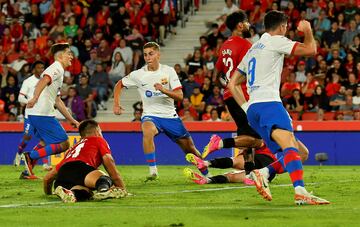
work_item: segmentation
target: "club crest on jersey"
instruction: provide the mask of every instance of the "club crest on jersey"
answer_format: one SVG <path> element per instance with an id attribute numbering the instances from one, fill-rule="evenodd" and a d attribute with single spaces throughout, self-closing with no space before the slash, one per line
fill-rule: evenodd
<path id="1" fill-rule="evenodd" d="M 145 91 L 145 96 L 148 97 L 152 97 L 153 94 L 152 91 L 148 90 Z"/>
<path id="2" fill-rule="evenodd" d="M 168 83 L 168 79 L 166 78 L 162 78 L 161 80 L 161 84 L 164 85 L 166 85 Z"/>

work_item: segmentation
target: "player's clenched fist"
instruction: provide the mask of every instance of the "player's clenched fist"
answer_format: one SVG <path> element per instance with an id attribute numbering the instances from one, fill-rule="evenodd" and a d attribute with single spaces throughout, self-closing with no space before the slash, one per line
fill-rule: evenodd
<path id="1" fill-rule="evenodd" d="M 155 89 L 161 91 L 162 91 L 163 87 L 160 83 L 155 83 L 154 86 Z"/>
<path id="2" fill-rule="evenodd" d="M 297 29 L 301 32 L 303 32 L 307 30 L 311 30 L 311 26 L 310 22 L 309 22 L 305 20 L 301 20 L 298 25 Z"/>

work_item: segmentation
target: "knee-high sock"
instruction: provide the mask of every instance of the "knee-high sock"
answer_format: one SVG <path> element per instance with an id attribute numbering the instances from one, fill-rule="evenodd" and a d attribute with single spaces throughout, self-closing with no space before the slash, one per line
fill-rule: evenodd
<path id="1" fill-rule="evenodd" d="M 21 154 L 27 145 L 29 141 L 30 140 L 27 140 L 23 138 L 22 138 L 18 146 L 18 154 Z"/>
<path id="2" fill-rule="evenodd" d="M 60 144 L 50 144 L 43 147 L 38 148 L 37 149 L 38 145 L 30 152 L 30 158 L 34 160 L 40 159 L 40 158 L 48 156 L 53 154 L 57 154 L 62 152 L 63 151 Z"/>
<path id="3" fill-rule="evenodd" d="M 284 160 L 285 168 L 289 174 L 294 187 L 295 187 L 299 186 L 304 187 L 303 174 L 303 169 L 301 159 L 296 148 L 292 147 L 289 147 L 283 150 L 284 156 Z"/>

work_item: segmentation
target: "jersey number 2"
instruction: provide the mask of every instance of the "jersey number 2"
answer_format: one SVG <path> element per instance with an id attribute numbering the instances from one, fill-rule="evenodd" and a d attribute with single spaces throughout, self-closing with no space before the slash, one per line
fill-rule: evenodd
<path id="1" fill-rule="evenodd" d="M 256 63 L 256 59 L 253 57 L 248 63 L 248 75 L 249 77 L 248 82 L 251 87 L 254 83 L 255 79 L 255 71 Z"/>
<path id="2" fill-rule="evenodd" d="M 233 69 L 233 62 L 232 58 L 223 58 L 223 63 L 228 69 L 226 73 L 226 76 L 227 80 L 230 80 L 230 76 L 232 75 L 230 75 Z"/>

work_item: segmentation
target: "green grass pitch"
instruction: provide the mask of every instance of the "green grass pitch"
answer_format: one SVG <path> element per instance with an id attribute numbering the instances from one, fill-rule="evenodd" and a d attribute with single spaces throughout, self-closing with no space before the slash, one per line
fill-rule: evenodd
<path id="1" fill-rule="evenodd" d="M 276 178 L 271 185 L 273 201 L 269 202 L 262 199 L 257 193 L 255 187 L 246 187 L 241 184 L 205 185 L 196 185 L 186 179 L 182 174 L 183 166 L 159 166 L 160 179 L 155 182 L 144 183 L 143 181 L 148 171 L 147 166 L 122 166 L 118 167 L 125 180 L 128 189 L 134 196 L 116 200 L 109 200 L 98 202 L 86 202 L 71 204 L 62 204 L 56 196 L 46 196 L 42 193 L 42 180 L 19 180 L 20 170 L 16 170 L 11 166 L 0 166 L 0 226 L 142 226 L 147 227 L 164 226 L 218 226 L 222 227 L 233 226 L 360 226 L 360 198 L 359 194 L 360 176 L 360 168 L 356 166 L 305 166 L 305 180 L 308 190 L 332 202 L 332 205 L 314 206 L 294 206 L 293 192 L 288 175 L 284 174 Z M 37 168 L 36 171 L 40 177 L 46 174 Z M 211 170 L 212 174 L 222 173 L 222 170 Z"/>

